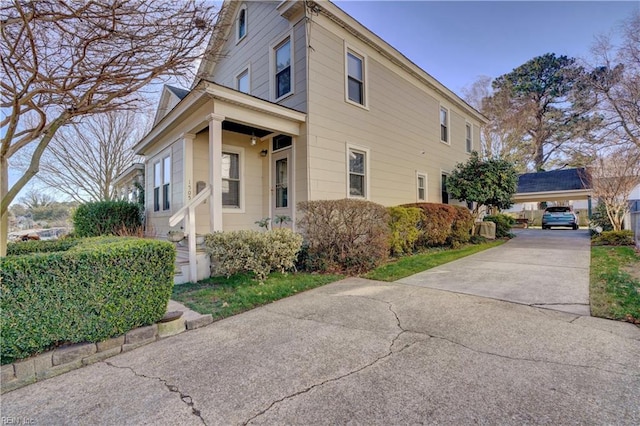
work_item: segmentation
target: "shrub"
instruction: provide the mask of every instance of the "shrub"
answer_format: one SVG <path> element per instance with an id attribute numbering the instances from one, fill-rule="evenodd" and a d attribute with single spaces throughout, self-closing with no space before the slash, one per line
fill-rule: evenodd
<path id="1" fill-rule="evenodd" d="M 142 226 L 142 219 L 139 204 L 125 201 L 102 201 L 83 204 L 78 207 L 73 215 L 74 232 L 77 237 L 90 237 L 106 235 L 137 235 L 139 230 Z"/>
<path id="2" fill-rule="evenodd" d="M 389 231 L 388 222 L 389 218 L 386 208 L 380 205 L 369 201 L 350 199 L 340 200 L 322 200 L 298 203 L 298 209 L 304 214 L 299 224 L 305 238 L 307 247 L 307 269 L 329 272 L 341 272 L 349 274 L 360 274 L 372 269 L 379 265 L 388 258 L 389 250 Z"/>
<path id="3" fill-rule="evenodd" d="M 456 215 L 451 230 L 451 234 L 448 240 L 449 245 L 455 248 L 462 244 L 468 243 L 470 240 L 474 225 L 474 219 L 469 209 L 463 206 L 459 206 L 453 205 L 452 207 L 456 210 Z"/>
<path id="4" fill-rule="evenodd" d="M 284 228 L 262 232 L 251 230 L 247 230 L 227 232 L 219 232 L 205 236 L 205 245 L 207 253 L 211 255 L 217 273 L 228 277 L 234 274 L 242 272 L 251 272 L 255 274 L 256 279 L 262 282 L 266 279 L 269 273 L 276 270 L 283 272 L 294 268 L 296 259 L 302 244 L 302 236 L 288 229 Z"/>
<path id="5" fill-rule="evenodd" d="M 515 219 L 511 216 L 504 214 L 497 214 L 493 215 L 488 215 L 484 217 L 483 221 L 490 221 L 496 223 L 496 238 L 508 238 L 512 236 L 511 231 L 511 226 L 515 223 Z"/>
<path id="6" fill-rule="evenodd" d="M 592 239 L 593 245 L 608 245 L 615 246 L 632 245 L 634 244 L 633 233 L 631 230 L 623 230 L 619 231 L 604 231 Z"/>
<path id="7" fill-rule="evenodd" d="M 416 243 L 420 237 L 421 233 L 419 227 L 422 221 L 422 213 L 421 209 L 413 207 L 403 207 L 400 206 L 388 208 L 390 233 L 390 246 L 391 254 L 397 256 L 412 253 L 416 247 Z"/>
<path id="8" fill-rule="evenodd" d="M 44 253 L 61 251 L 65 251 L 78 244 L 82 241 L 78 239 L 64 238 L 65 239 L 43 241 L 41 240 L 36 240 L 21 242 L 12 242 L 7 244 L 7 255 L 10 256 L 38 253 Z"/>
<path id="9" fill-rule="evenodd" d="M 435 203 L 417 203 L 404 205 L 404 207 L 416 207 L 421 209 L 422 213 L 422 222 L 420 226 L 422 233 L 417 245 L 427 247 L 442 246 L 446 244 L 451 235 L 453 224 L 457 215 L 456 209 L 451 205 Z"/>
<path id="10" fill-rule="evenodd" d="M 175 248 L 166 242 L 133 238 L 120 238 L 113 240 L 97 238 L 81 241 L 67 251 L 11 256 L 0 259 L 1 297 L 0 331 L 2 340 L 1 359 L 3 364 L 32 355 L 64 343 L 95 342 L 123 334 L 136 327 L 152 324 L 163 316 L 173 287 Z"/>
<path id="11" fill-rule="evenodd" d="M 600 227 L 604 231 L 613 231 L 613 226 L 609 218 L 606 211 L 606 207 L 604 203 L 598 203 L 592 213 L 590 221 L 590 228 L 594 229 Z"/>

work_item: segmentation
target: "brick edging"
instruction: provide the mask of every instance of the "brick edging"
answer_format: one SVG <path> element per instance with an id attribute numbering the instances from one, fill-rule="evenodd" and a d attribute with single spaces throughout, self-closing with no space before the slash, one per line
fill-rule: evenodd
<path id="1" fill-rule="evenodd" d="M 1 366 L 0 393 L 4 393 L 95 363 L 116 355 L 171 336 L 207 325 L 213 322 L 212 315 L 204 315 L 188 320 L 182 317 L 170 322 L 159 323 L 134 329 L 121 336 L 94 343 L 83 343 L 64 346 L 14 363 Z"/>

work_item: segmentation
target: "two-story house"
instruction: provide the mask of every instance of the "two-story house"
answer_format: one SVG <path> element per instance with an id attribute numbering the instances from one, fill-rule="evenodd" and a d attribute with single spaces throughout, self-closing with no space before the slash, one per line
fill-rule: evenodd
<path id="1" fill-rule="evenodd" d="M 255 222 L 266 217 L 289 216 L 293 227 L 297 219 L 296 203 L 307 200 L 359 198 L 390 206 L 413 202 L 447 202 L 446 177 L 458 162 L 466 161 L 470 152 L 479 147 L 479 129 L 485 122 L 485 117 L 375 34 L 329 1 L 225 1 L 216 33 L 208 46 L 215 55 L 204 59 L 190 91 L 165 86 L 153 129 L 134 148 L 145 160 L 147 224 L 156 236 L 165 236 L 169 230 L 182 228 L 189 233 L 206 233 L 223 230 L 257 229 Z"/>

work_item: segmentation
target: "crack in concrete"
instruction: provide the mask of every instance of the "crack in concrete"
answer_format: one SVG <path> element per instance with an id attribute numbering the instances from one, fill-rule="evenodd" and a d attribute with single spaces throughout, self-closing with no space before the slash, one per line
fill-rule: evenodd
<path id="1" fill-rule="evenodd" d="M 394 315 L 399 331 L 394 337 L 389 345 L 389 349 L 387 353 L 374 359 L 374 360 L 361 367 L 339 376 L 325 380 L 319 383 L 314 384 L 302 390 L 293 393 L 274 401 L 267 407 L 240 424 L 244 426 L 248 425 L 252 421 L 268 412 L 275 406 L 280 403 L 298 396 L 309 392 L 314 389 L 325 385 L 326 384 L 338 381 L 350 376 L 358 373 L 378 363 L 383 360 L 388 358 L 395 354 L 399 353 L 419 342 L 410 343 L 404 346 L 398 350 L 394 351 L 393 348 L 396 342 L 402 334 L 408 332 L 402 328 L 398 314 L 393 310 L 392 303 L 376 299 L 370 299 L 387 304 L 390 312 Z"/>
<path id="2" fill-rule="evenodd" d="M 190 408 L 193 415 L 199 418 L 202 423 L 206 426 L 207 424 L 203 418 L 202 419 L 201 411 L 196 408 L 192 397 L 183 393 L 177 386 L 169 384 L 166 380 L 159 377 L 151 376 L 147 376 L 143 374 L 138 373 L 132 368 L 128 366 L 119 366 L 115 365 L 108 361 L 104 361 L 105 364 L 113 368 L 129 370 L 137 377 L 148 379 L 156 380 L 162 383 L 170 392 L 178 394 L 182 402 L 186 404 Z"/>

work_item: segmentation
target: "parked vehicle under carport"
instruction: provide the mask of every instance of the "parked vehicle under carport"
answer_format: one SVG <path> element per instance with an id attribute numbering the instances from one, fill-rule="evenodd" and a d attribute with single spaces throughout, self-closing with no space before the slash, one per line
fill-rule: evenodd
<path id="1" fill-rule="evenodd" d="M 542 229 L 551 229 L 551 227 L 569 227 L 576 231 L 579 228 L 577 216 L 570 207 L 562 206 L 555 206 L 546 208 L 542 217 Z"/>

